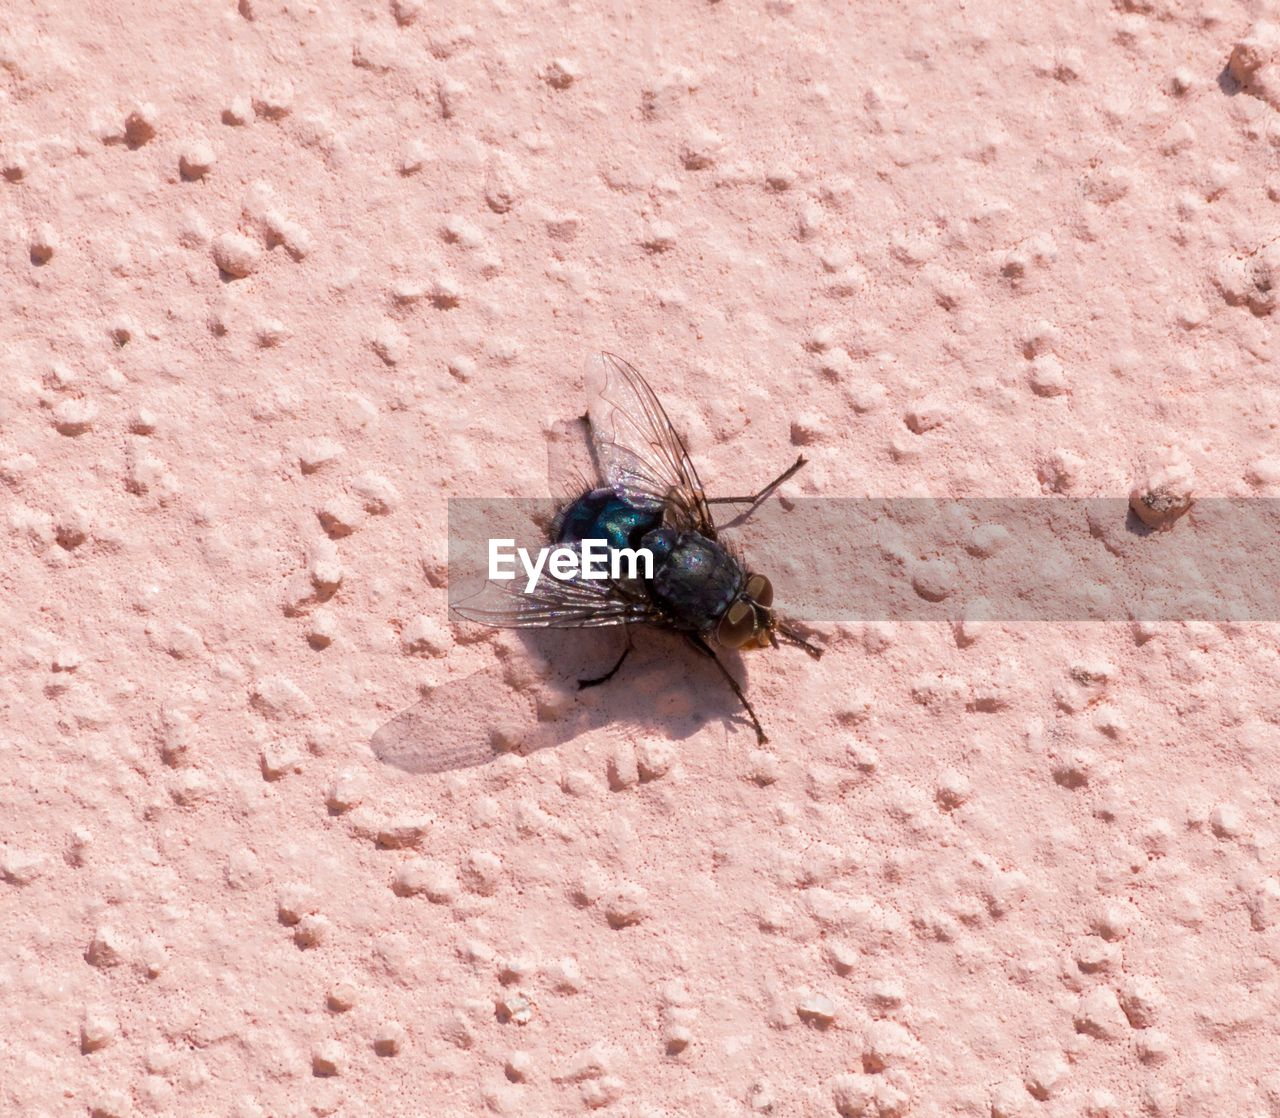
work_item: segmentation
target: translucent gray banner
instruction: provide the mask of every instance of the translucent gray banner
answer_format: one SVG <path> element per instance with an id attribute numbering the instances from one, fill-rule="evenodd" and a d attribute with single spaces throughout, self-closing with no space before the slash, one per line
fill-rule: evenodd
<path id="1" fill-rule="evenodd" d="M 1123 498 L 1067 499 L 817 498 L 770 501 L 741 526 L 722 533 L 749 570 L 766 574 L 773 583 L 779 612 L 814 625 L 880 620 L 1149 621 L 1187 620 L 1261 622 L 1280 621 L 1280 499 L 1205 498 L 1163 531 L 1145 527 Z M 532 551 L 547 545 L 549 526 L 559 505 L 551 500 L 466 498 L 449 500 L 449 600 L 455 606 L 475 594 L 486 580 L 490 538 L 509 538 Z M 732 506 L 715 506 L 721 524 L 732 520 Z"/>

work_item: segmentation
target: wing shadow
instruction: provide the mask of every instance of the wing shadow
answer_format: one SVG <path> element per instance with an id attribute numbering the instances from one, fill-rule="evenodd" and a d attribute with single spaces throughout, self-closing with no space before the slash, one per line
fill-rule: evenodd
<path id="1" fill-rule="evenodd" d="M 580 736 L 614 726 L 681 741 L 716 719 L 754 739 L 752 726 L 716 668 L 675 634 L 638 625 L 633 632 L 633 650 L 617 675 L 606 684 L 580 691 L 577 680 L 600 675 L 614 664 L 626 646 L 623 630 L 516 630 L 493 667 L 444 683 L 383 725 L 371 738 L 372 751 L 384 764 L 415 774 L 443 773 L 488 764 L 507 752 L 528 755 L 538 750 L 560 747 Z M 725 655 L 725 664 L 746 687 L 746 673 L 740 656 Z"/>

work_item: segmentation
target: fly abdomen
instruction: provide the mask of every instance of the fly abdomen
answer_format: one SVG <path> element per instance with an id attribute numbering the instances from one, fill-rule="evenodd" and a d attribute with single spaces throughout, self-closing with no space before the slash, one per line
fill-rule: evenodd
<path id="1" fill-rule="evenodd" d="M 659 523 L 662 513 L 638 508 L 617 495 L 613 489 L 599 488 L 588 492 L 568 506 L 559 514 L 552 533 L 558 544 L 575 544 L 587 540 L 605 540 L 611 549 L 636 548 L 642 537 Z"/>
<path id="2" fill-rule="evenodd" d="M 645 535 L 641 545 L 653 551 L 655 558 L 654 578 L 650 584 L 650 596 L 678 628 L 704 633 L 714 628 L 723 614 L 743 590 L 746 575 L 739 563 L 718 543 L 696 532 L 675 533 L 670 529 L 659 529 Z"/>

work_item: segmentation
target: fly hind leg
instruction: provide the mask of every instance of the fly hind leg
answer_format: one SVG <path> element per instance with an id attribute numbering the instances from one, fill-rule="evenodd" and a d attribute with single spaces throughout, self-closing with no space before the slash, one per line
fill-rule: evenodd
<path id="1" fill-rule="evenodd" d="M 578 680 L 578 689 L 582 690 L 601 685 L 613 678 L 619 670 L 633 648 L 629 631 L 627 637 L 627 644 L 618 660 L 608 672 L 598 677 Z"/>
<path id="2" fill-rule="evenodd" d="M 711 658 L 739 700 L 751 721 L 756 733 L 758 744 L 766 744 L 768 740 L 754 711 L 738 682 L 716 655 L 714 650 L 708 645 L 702 637 L 694 634 L 687 634 L 687 639 L 700 653 Z"/>

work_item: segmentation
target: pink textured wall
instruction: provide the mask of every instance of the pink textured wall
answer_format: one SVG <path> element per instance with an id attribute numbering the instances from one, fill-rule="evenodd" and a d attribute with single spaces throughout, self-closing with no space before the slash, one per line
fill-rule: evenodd
<path id="1" fill-rule="evenodd" d="M 1149 480 L 1206 495 L 1278 495 L 1276 335 L 1280 12 L 1264 2 L 857 4 L 769 0 L 579 3 L 10 1 L 0 19 L 0 711 L 0 1113 L 18 1115 L 669 1115 L 1260 1116 L 1280 1114 L 1277 645 L 1275 625 L 833 625 L 819 665 L 794 652 L 755 654 L 744 668 L 772 742 L 760 750 L 711 668 L 654 637 L 616 684 L 589 695 L 587 730 L 527 759 L 417 779 L 377 763 L 369 735 L 425 688 L 500 665 L 493 690 L 469 695 L 458 719 L 502 720 L 528 700 L 515 690 L 609 644 L 560 642 L 541 666 L 521 642 L 449 625 L 442 586 L 446 495 L 544 494 L 548 431 L 584 410 L 582 360 L 603 345 L 634 360 L 664 396 L 714 493 L 754 487 L 803 451 L 812 461 L 789 489 L 811 495 L 1122 496 Z"/>

